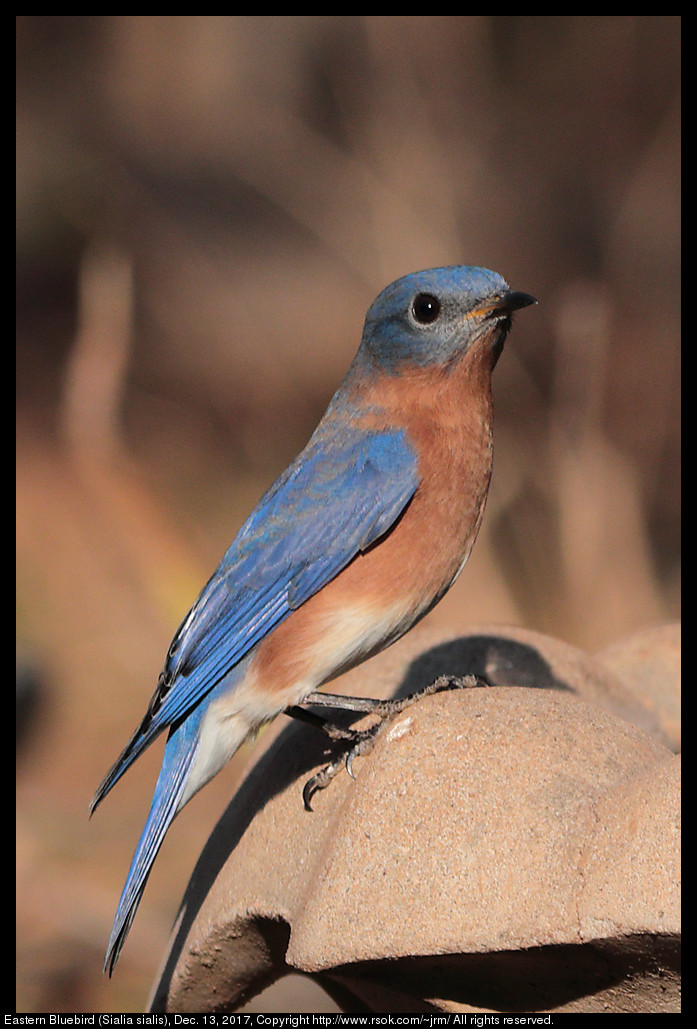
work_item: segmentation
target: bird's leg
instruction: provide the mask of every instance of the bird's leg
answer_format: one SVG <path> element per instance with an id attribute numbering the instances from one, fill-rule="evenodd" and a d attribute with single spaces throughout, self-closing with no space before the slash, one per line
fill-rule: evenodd
<path id="1" fill-rule="evenodd" d="M 356 730 L 341 727 L 332 723 L 311 711 L 299 706 L 291 706 L 284 710 L 285 714 L 321 730 L 332 740 L 354 740 L 357 734 Z"/>
<path id="2" fill-rule="evenodd" d="M 384 700 L 344 696 L 314 691 L 306 697 L 303 703 L 324 707 L 378 715 L 378 721 L 372 726 L 364 730 L 344 729 L 334 725 L 321 717 L 298 706 L 286 709 L 286 713 L 321 729 L 334 740 L 348 741 L 352 744 L 345 754 L 329 764 L 308 780 L 303 790 L 303 800 L 307 810 L 312 810 L 310 802 L 313 795 L 328 786 L 344 764 L 350 776 L 355 779 L 352 768 L 354 759 L 370 752 L 378 735 L 392 718 L 420 699 L 439 692 L 465 688 L 490 687 L 490 683 L 482 677 L 474 675 L 459 677 L 443 675 L 423 689 L 402 698 Z"/>
<path id="3" fill-rule="evenodd" d="M 354 712 L 371 713 L 384 717 L 399 713 L 415 702 L 426 696 L 449 690 L 479 687 L 490 687 L 491 683 L 483 677 L 475 675 L 468 675 L 461 677 L 442 675 L 427 687 L 401 698 L 381 699 L 362 697 L 354 697 L 327 693 L 320 691 L 313 691 L 302 701 L 305 704 Z"/>

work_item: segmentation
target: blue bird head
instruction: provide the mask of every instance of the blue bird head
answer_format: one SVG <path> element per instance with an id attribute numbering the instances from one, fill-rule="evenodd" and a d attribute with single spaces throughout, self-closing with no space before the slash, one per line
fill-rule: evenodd
<path id="1" fill-rule="evenodd" d="M 404 362 L 419 365 L 446 364 L 465 352 L 483 332 L 492 332 L 493 363 L 497 360 L 510 324 L 512 311 L 536 302 L 532 296 L 512 290 L 500 275 L 484 268 L 465 266 L 451 266 L 413 273 L 397 280 L 380 293 L 367 312 L 359 355 L 369 358 L 389 371 L 398 369 Z"/>

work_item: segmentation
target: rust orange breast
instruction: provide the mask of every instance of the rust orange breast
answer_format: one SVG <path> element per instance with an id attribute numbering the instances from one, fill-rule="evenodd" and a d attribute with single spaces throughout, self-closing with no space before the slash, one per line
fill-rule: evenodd
<path id="1" fill-rule="evenodd" d="M 363 428 L 403 427 L 418 457 L 421 481 L 410 503 L 392 528 L 364 553 L 357 555 L 340 574 L 306 602 L 259 645 L 252 669 L 277 691 L 290 690 L 288 703 L 299 702 L 291 684 L 313 680 L 310 690 L 401 636 L 442 597 L 459 573 L 470 552 L 480 526 L 492 468 L 491 349 L 481 346 L 450 367 L 402 369 L 399 376 L 382 375 L 357 386 L 356 421 Z"/>

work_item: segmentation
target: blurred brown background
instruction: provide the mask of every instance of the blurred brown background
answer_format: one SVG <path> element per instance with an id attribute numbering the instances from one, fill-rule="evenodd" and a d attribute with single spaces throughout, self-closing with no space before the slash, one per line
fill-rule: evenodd
<path id="1" fill-rule="evenodd" d="M 366 308 L 380 289 L 401 274 L 434 265 L 466 263 L 491 267 L 541 302 L 519 316 L 495 375 L 497 414 L 494 482 L 480 539 L 460 582 L 430 618 L 462 626 L 502 621 L 545 631 L 591 651 L 639 627 L 679 617 L 679 19 L 675 17 L 20 17 L 17 22 L 18 572 L 18 1011 L 121 1011 L 142 1009 L 188 876 L 249 755 L 246 750 L 187 808 L 168 835 L 113 981 L 100 974 L 110 924 L 159 766 L 161 743 L 131 771 L 89 823 L 86 810 L 93 790 L 144 711 L 172 633 L 261 492 L 304 443 L 355 353 Z M 282 1010 L 321 1010 L 322 996 L 294 986 L 274 1000 Z"/>

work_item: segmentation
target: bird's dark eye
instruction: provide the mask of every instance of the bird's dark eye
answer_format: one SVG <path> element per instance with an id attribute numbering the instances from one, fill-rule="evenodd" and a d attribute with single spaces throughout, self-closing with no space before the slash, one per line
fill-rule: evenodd
<path id="1" fill-rule="evenodd" d="M 439 301 L 434 295 L 426 293 L 420 293 L 415 298 L 412 305 L 412 313 L 416 321 L 422 324 L 432 324 L 438 317 L 441 310 L 441 306 Z"/>

